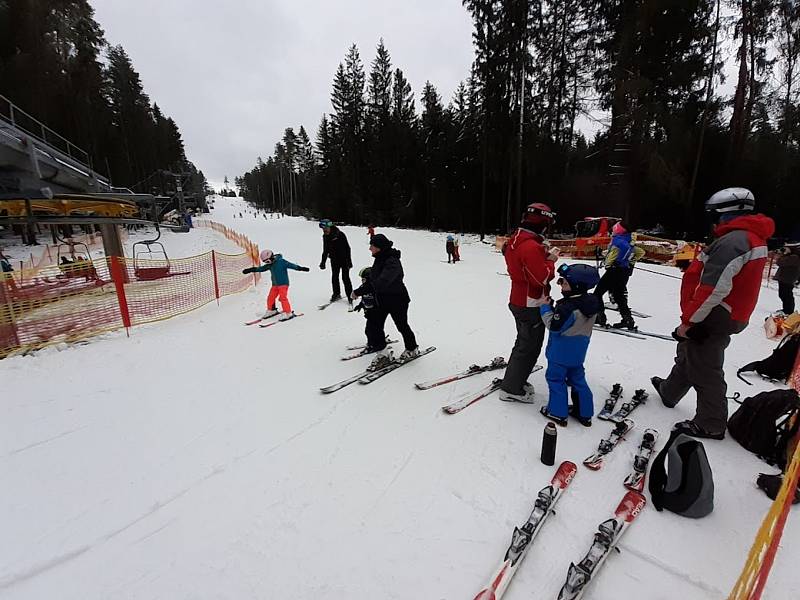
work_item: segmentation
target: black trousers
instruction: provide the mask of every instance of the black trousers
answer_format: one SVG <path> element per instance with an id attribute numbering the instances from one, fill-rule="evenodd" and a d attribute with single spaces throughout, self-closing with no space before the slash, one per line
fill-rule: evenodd
<path id="1" fill-rule="evenodd" d="M 415 336 L 408 323 L 408 312 L 409 302 L 394 302 L 374 307 L 367 312 L 367 320 L 366 331 L 369 349 L 377 351 L 382 350 L 387 346 L 384 329 L 386 319 L 389 315 L 403 338 L 405 349 L 410 350 L 417 348 Z"/>
<path id="2" fill-rule="evenodd" d="M 627 291 L 627 284 L 630 277 L 630 270 L 625 268 L 617 267 L 609 267 L 605 272 L 595 289 L 594 293 L 598 296 L 601 302 L 601 311 L 602 317 L 598 317 L 598 321 L 605 322 L 605 316 L 603 306 L 603 297 L 606 292 L 610 293 L 611 298 L 618 308 L 622 318 L 626 320 L 633 318 L 628 304 Z"/>
<path id="3" fill-rule="evenodd" d="M 793 284 L 780 282 L 778 284 L 778 294 L 783 306 L 783 312 L 788 315 L 793 313 L 795 309 L 795 300 L 793 290 Z"/>
<path id="4" fill-rule="evenodd" d="M 340 295 L 341 291 L 339 282 L 340 274 L 341 272 L 341 279 L 344 284 L 345 294 L 348 299 L 352 292 L 352 286 L 350 278 L 350 268 L 339 265 L 332 262 L 331 264 L 332 280 L 332 291 L 334 295 Z"/>

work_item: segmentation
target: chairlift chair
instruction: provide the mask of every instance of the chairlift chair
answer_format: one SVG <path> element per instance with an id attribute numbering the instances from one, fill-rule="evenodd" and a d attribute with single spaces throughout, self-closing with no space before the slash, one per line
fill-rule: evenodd
<path id="1" fill-rule="evenodd" d="M 134 243 L 133 248 L 133 260 L 134 274 L 137 280 L 142 281 L 152 281 L 170 276 L 170 265 L 168 256 L 163 244 L 159 241 L 161 234 L 160 228 L 157 228 L 157 237 L 151 240 L 144 240 Z M 143 261 L 162 260 L 165 264 L 162 266 L 155 266 L 143 264 Z"/>

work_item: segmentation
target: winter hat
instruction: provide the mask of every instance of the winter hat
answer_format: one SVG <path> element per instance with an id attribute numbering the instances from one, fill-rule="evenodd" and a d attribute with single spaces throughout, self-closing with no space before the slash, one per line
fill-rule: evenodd
<path id="1" fill-rule="evenodd" d="M 265 249 L 260 252 L 260 257 L 261 261 L 266 263 L 271 262 L 274 258 L 274 252 L 268 249 Z"/>
<path id="2" fill-rule="evenodd" d="M 627 231 L 625 227 L 620 220 L 619 222 L 615 223 L 612 228 L 612 234 L 615 235 L 621 235 L 627 233 Z"/>
<path id="3" fill-rule="evenodd" d="M 327 228 L 332 227 L 333 224 L 331 220 L 327 219 L 321 219 L 319 223 L 319 227 L 322 228 Z"/>
<path id="4" fill-rule="evenodd" d="M 368 278 L 371 271 L 371 267 L 368 266 L 361 269 L 358 274 L 360 278 L 364 279 Z"/>
<path id="5" fill-rule="evenodd" d="M 565 264 L 561 265 L 558 269 L 559 275 L 565 279 L 573 290 L 577 292 L 585 292 L 596 286 L 599 282 L 600 278 L 598 270 L 592 266 L 578 263 L 573 265 Z"/>
<path id="6" fill-rule="evenodd" d="M 453 235 L 448 234 L 446 238 L 447 241 L 454 241 L 454 239 Z"/>
<path id="7" fill-rule="evenodd" d="M 387 238 L 384 234 L 375 234 L 370 239 L 370 245 L 378 248 L 381 250 L 385 250 L 390 248 L 393 246 L 393 242 Z"/>

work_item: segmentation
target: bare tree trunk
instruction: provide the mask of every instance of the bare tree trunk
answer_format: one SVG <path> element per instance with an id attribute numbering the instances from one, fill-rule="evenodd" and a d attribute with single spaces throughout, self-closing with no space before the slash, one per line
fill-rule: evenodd
<path id="1" fill-rule="evenodd" d="M 746 133 L 745 122 L 746 103 L 749 79 L 748 70 L 748 39 L 750 32 L 750 0 L 742 0 L 741 37 L 741 42 L 738 52 L 739 68 L 737 86 L 734 96 L 733 109 L 730 127 L 730 146 L 728 164 L 728 172 L 732 173 L 738 166 L 740 160 Z"/>
<path id="2" fill-rule="evenodd" d="M 716 11 L 713 40 L 712 52 L 705 92 L 705 102 L 702 117 L 697 150 L 696 154 L 689 186 L 686 198 L 686 216 L 688 217 L 694 195 L 696 183 L 704 142 L 705 132 L 708 124 L 710 113 L 710 106 L 713 95 L 714 88 L 713 84 L 715 73 L 720 15 L 720 0 L 716 0 Z"/>

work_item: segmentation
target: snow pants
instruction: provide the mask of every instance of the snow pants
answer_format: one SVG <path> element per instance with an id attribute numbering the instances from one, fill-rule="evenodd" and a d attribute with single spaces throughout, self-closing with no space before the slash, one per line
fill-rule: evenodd
<path id="1" fill-rule="evenodd" d="M 590 418 L 594 415 L 593 396 L 585 377 L 584 365 L 572 366 L 563 365 L 549 360 L 546 372 L 546 378 L 549 390 L 549 397 L 548 412 L 553 416 L 564 418 L 568 417 L 568 385 L 572 390 L 573 402 L 577 404 L 578 415 L 582 418 Z"/>
<path id="2" fill-rule="evenodd" d="M 632 318 L 631 312 L 628 303 L 628 297 L 627 286 L 630 275 L 630 269 L 619 267 L 608 267 L 604 273 L 594 291 L 601 301 L 601 310 L 597 320 L 598 323 L 604 324 L 606 321 L 603 302 L 603 297 L 607 291 L 612 300 L 617 306 L 622 319 L 627 320 Z"/>
<path id="3" fill-rule="evenodd" d="M 538 307 L 519 307 L 509 303 L 509 308 L 515 320 L 517 335 L 501 386 L 502 390 L 512 394 L 523 394 L 523 385 L 531 374 L 540 355 L 544 339 L 545 329 Z"/>
<path id="4" fill-rule="evenodd" d="M 350 278 L 350 267 L 344 266 L 331 262 L 332 282 L 332 289 L 333 295 L 337 296 L 341 295 L 341 291 L 339 282 L 340 274 L 344 287 L 346 298 L 350 298 L 352 291 L 352 284 Z"/>
<path id="5" fill-rule="evenodd" d="M 793 291 L 794 285 L 791 283 L 778 282 L 778 294 L 781 301 L 784 314 L 789 315 L 793 313 L 795 309 L 795 300 Z"/>
<path id="6" fill-rule="evenodd" d="M 267 309 L 272 310 L 276 308 L 276 300 L 280 300 L 281 306 L 284 313 L 290 313 L 292 310 L 288 297 L 289 285 L 283 285 L 277 286 L 273 285 L 270 289 L 267 300 Z"/>
<path id="7" fill-rule="evenodd" d="M 728 312 L 721 306 L 716 306 L 702 323 L 708 328 L 709 336 L 703 341 L 687 340 L 678 343 L 674 365 L 671 372 L 659 389 L 659 393 L 665 406 L 675 407 L 691 388 L 695 389 L 697 396 L 696 413 L 693 420 L 699 427 L 713 433 L 725 432 L 728 414 L 727 388 L 723 369 L 725 350 L 730 343 L 731 335 L 740 332 L 746 327 L 746 323 L 739 323 L 732 320 Z"/>
<path id="8" fill-rule="evenodd" d="M 371 350 L 378 351 L 382 350 L 387 346 L 384 325 L 387 317 L 391 316 L 394 323 L 403 338 L 405 349 L 410 350 L 417 348 L 415 336 L 408 323 L 408 312 L 409 302 L 405 300 L 394 302 L 385 302 L 370 309 L 366 314 L 367 320 L 366 331 L 368 346 Z"/>

